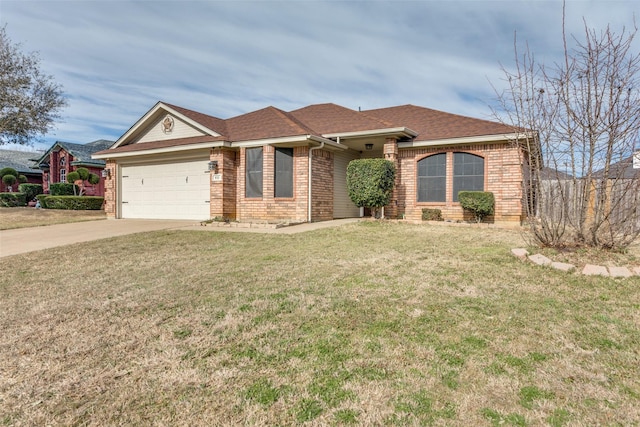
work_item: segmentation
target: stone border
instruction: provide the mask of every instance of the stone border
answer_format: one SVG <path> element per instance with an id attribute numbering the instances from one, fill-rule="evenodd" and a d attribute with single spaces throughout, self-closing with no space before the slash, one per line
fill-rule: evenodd
<path id="1" fill-rule="evenodd" d="M 640 266 L 628 268 L 626 267 L 608 267 L 590 264 L 586 264 L 580 273 L 584 275 L 598 275 L 606 277 L 619 278 L 625 278 L 634 276 L 640 276 Z M 567 263 L 555 262 L 541 254 L 530 254 L 525 248 L 515 248 L 510 251 L 514 256 L 524 261 L 529 261 L 537 265 L 544 266 L 548 266 L 555 269 L 567 272 L 577 271 L 576 266 Z"/>

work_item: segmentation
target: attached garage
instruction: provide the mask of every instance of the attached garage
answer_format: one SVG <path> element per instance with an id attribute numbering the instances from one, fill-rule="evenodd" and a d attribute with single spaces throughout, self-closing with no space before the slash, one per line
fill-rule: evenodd
<path id="1" fill-rule="evenodd" d="M 210 182 L 211 176 L 208 169 L 208 159 L 200 160 L 177 161 L 160 163 L 122 165 L 120 169 L 121 194 L 120 201 L 120 218 L 126 218 L 205 220 L 210 218 Z"/>

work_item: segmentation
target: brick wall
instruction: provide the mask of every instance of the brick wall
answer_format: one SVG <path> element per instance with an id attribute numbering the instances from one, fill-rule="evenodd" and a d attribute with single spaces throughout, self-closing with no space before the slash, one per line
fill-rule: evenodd
<path id="1" fill-rule="evenodd" d="M 293 198 L 274 198 L 274 181 L 275 151 L 274 147 L 268 145 L 263 147 L 263 193 L 262 198 L 245 198 L 245 148 L 240 148 L 238 166 L 236 170 L 236 219 L 241 221 L 300 222 L 307 220 L 307 204 L 308 182 L 307 176 L 308 160 L 308 147 L 294 147 L 294 181 L 293 186 L 294 194 Z"/>
<path id="2" fill-rule="evenodd" d="M 384 216 L 390 218 L 397 218 L 399 210 L 399 189 L 401 182 L 401 172 L 398 159 L 398 148 L 396 138 L 387 138 L 383 148 L 384 158 L 389 161 L 393 162 L 396 170 L 395 186 L 391 193 L 390 204 L 385 207 Z"/>
<path id="3" fill-rule="evenodd" d="M 103 178 L 104 182 L 104 190 L 105 196 L 104 209 L 108 218 L 116 218 L 117 210 L 117 191 L 116 187 L 117 177 L 117 166 L 115 160 L 107 160 L 106 163 L 105 170 L 109 171 L 109 175 L 107 178 Z"/>
<path id="4" fill-rule="evenodd" d="M 237 188 L 236 184 L 238 164 L 237 152 L 226 148 L 213 148 L 210 154 L 210 160 L 219 162 L 217 171 L 212 171 L 211 175 L 210 200 L 210 218 L 221 217 L 233 220 L 237 218 L 236 206 Z M 222 181 L 213 181 L 213 175 L 217 173 L 222 176 Z"/>
<path id="5" fill-rule="evenodd" d="M 522 196 L 522 177 L 521 154 L 518 148 L 511 144 L 503 143 L 444 147 L 430 147 L 400 150 L 398 156 L 398 178 L 396 191 L 398 202 L 398 216 L 405 214 L 406 218 L 412 220 L 421 220 L 422 208 L 433 208 L 440 209 L 444 218 L 450 220 L 466 220 L 471 218 L 464 211 L 457 202 L 453 202 L 452 186 L 453 176 L 453 152 L 466 152 L 481 156 L 485 159 L 485 191 L 493 192 L 495 199 L 495 214 L 487 220 L 495 222 L 519 222 L 523 219 Z M 431 203 L 417 202 L 417 161 L 430 154 L 447 153 L 447 190 L 446 203 Z"/>

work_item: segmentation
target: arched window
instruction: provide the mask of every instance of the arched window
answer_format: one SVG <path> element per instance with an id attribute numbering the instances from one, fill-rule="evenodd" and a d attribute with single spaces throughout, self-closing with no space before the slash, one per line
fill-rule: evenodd
<path id="1" fill-rule="evenodd" d="M 441 153 L 426 157 L 418 161 L 418 202 L 446 202 L 446 153 Z"/>
<path id="2" fill-rule="evenodd" d="M 458 152 L 453 153 L 453 201 L 458 202 L 458 193 L 461 191 L 484 191 L 484 158 L 473 154 Z"/>
<path id="3" fill-rule="evenodd" d="M 60 166 L 63 167 L 64 167 L 66 162 L 66 158 L 65 157 L 61 157 L 60 160 Z"/>

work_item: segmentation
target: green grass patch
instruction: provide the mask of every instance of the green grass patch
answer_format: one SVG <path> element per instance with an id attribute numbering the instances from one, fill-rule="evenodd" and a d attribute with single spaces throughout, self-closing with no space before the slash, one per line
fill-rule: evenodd
<path id="1" fill-rule="evenodd" d="M 342 409 L 335 412 L 334 417 L 336 423 L 340 425 L 354 425 L 358 423 L 358 418 L 359 412 L 355 410 L 351 409 Z"/>
<path id="2" fill-rule="evenodd" d="M 270 380 L 265 378 L 260 378 L 250 386 L 248 388 L 245 393 L 245 397 L 247 400 L 254 401 L 265 406 L 269 406 L 276 402 L 280 397 L 282 392 L 279 388 L 273 387 Z"/>
<path id="3" fill-rule="evenodd" d="M 518 394 L 519 400 L 520 405 L 528 409 L 532 409 L 534 401 L 545 399 L 552 399 L 555 397 L 554 393 L 549 391 L 543 390 L 535 386 L 525 386 L 520 389 Z"/>
<path id="4" fill-rule="evenodd" d="M 314 420 L 317 417 L 323 412 L 323 408 L 321 404 L 318 400 L 312 399 L 303 399 L 295 406 L 295 413 L 296 421 L 302 423 Z"/>

